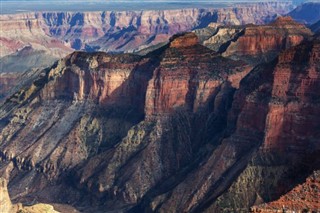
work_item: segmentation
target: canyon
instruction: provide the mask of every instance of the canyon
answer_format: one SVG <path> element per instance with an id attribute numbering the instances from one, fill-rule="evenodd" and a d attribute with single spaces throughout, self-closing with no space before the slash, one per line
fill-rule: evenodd
<path id="1" fill-rule="evenodd" d="M 317 20 L 309 19 L 304 12 L 306 7 L 313 7 L 317 11 L 317 3 L 306 3 L 289 13 L 294 17 L 280 16 L 289 12 L 290 3 L 275 2 L 237 5 L 229 8 L 123 12 L 44 12 L 1 15 L 0 22 L 3 32 L 0 37 L 1 50 L 0 93 L 0 212 L 48 212 L 52 213 L 59 212 L 219 212 L 318 212 L 320 208 L 320 145 L 319 141 L 320 87 L 320 40 Z M 307 26 L 301 23 L 315 23 Z"/>
<path id="2" fill-rule="evenodd" d="M 118 52 L 138 52 L 147 48 L 154 48 L 154 45 L 162 45 L 168 42 L 169 38 L 176 33 L 190 31 L 194 29 L 206 27 L 211 22 L 236 25 L 252 23 L 259 24 L 266 23 L 278 16 L 288 13 L 294 6 L 289 2 L 266 2 L 262 3 L 239 4 L 224 8 L 193 9 L 165 10 L 130 11 L 76 12 L 43 12 L 8 14 L 0 15 L 0 26 L 1 30 L 0 41 L 0 74 L 4 77 L 1 81 L 6 82 L 0 92 L 0 103 L 13 93 L 9 92 L 5 92 L 7 87 L 16 88 L 20 79 L 28 72 L 34 73 L 33 68 L 42 69 L 51 65 L 57 60 L 69 54 L 75 50 Z"/>
<path id="3" fill-rule="evenodd" d="M 318 205 L 315 199 L 320 193 L 310 185 L 318 180 L 320 146 L 319 141 L 319 89 L 320 40 L 316 37 L 310 37 L 294 47 L 290 47 L 270 62 L 254 66 L 245 62 L 223 57 L 214 51 L 201 45 L 196 33 L 185 33 L 173 36 L 167 44 L 145 55 L 75 52 L 60 60 L 51 67 L 42 70 L 31 86 L 20 90 L 10 97 L 0 108 L 0 168 L 1 176 L 9 181 L 9 189 L 13 202 L 33 200 L 37 197 L 38 202 L 69 204 L 84 212 L 95 212 L 101 210 L 121 212 L 215 212 L 242 211 L 272 209 L 281 210 L 283 204 L 291 211 L 307 209 L 317 211 Z M 289 201 L 296 191 L 307 196 L 291 205 Z"/>
<path id="4" fill-rule="evenodd" d="M 229 26 L 224 26 L 213 24 L 209 25 L 207 28 L 196 30 L 194 31 L 201 39 L 201 43 L 205 46 L 221 54 L 226 57 L 229 57 L 236 60 L 242 60 L 255 65 L 264 62 L 272 61 L 281 51 L 297 45 L 306 39 L 310 38 L 313 34 L 309 28 L 302 24 L 300 24 L 287 15 L 283 17 L 280 17 L 268 24 L 264 25 Z"/>
<path id="5" fill-rule="evenodd" d="M 0 22 L 2 31 L 1 38 L 1 57 L 8 55 L 29 44 L 35 49 L 43 49 L 55 56 L 60 56 L 68 52 L 68 46 L 77 51 L 81 49 L 111 51 L 131 51 L 144 46 L 150 46 L 167 40 L 174 34 L 181 32 L 189 31 L 196 28 L 206 27 L 211 22 L 215 22 L 227 24 L 245 24 L 249 23 L 260 24 L 265 23 L 273 19 L 274 17 L 288 13 L 293 6 L 286 2 L 240 4 L 233 7 L 222 8 L 169 10 L 149 11 L 125 11 L 113 12 L 109 11 L 99 12 L 41 12 L 1 15 Z"/>

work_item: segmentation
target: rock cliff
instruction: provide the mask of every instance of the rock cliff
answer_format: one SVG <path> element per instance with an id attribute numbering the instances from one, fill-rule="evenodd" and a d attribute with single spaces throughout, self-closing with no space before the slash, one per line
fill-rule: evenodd
<path id="1" fill-rule="evenodd" d="M 7 183 L 6 179 L 2 178 L 0 178 L 0 212 L 3 213 L 39 213 L 43 212 L 50 213 L 58 213 L 51 205 L 45 204 L 38 204 L 30 206 L 24 207 L 20 204 L 12 204 L 9 195 L 7 187 Z"/>
<path id="2" fill-rule="evenodd" d="M 70 47 L 76 50 L 84 49 L 91 50 L 118 51 L 132 51 L 142 46 L 146 47 L 167 40 L 174 34 L 181 32 L 189 31 L 196 28 L 206 27 L 211 22 L 216 22 L 230 24 L 241 24 L 254 23 L 259 24 L 268 22 L 273 17 L 279 14 L 284 14 L 288 12 L 292 6 L 290 3 L 282 2 L 273 2 L 271 3 L 257 3 L 236 5 L 235 8 L 230 7 L 221 9 L 191 9 L 175 10 L 153 11 L 126 11 L 112 12 L 108 11 L 102 12 L 51 12 L 33 13 L 9 15 L 0 15 L 0 21 L 2 32 L 0 40 L 1 44 L 1 56 L 7 55 L 28 44 L 37 50 L 45 50 L 56 56 L 66 55 L 70 51 Z"/>
<path id="3" fill-rule="evenodd" d="M 189 31 L 194 29 L 206 27 L 211 22 L 217 22 L 223 24 L 265 23 L 270 21 L 272 17 L 289 12 L 292 4 L 285 2 L 274 2 L 272 3 L 258 3 L 234 5 L 234 7 L 201 9 L 165 10 L 135 11 L 120 11 L 114 12 L 110 11 L 96 12 L 50 12 L 22 13 L 10 15 L 0 15 L 0 26 L 1 30 L 0 41 L 0 73 L 10 73 L 11 77 L 20 78 L 19 74 L 11 74 L 13 72 L 22 73 L 37 68 L 37 69 L 51 66 L 54 61 L 65 56 L 75 50 L 119 52 L 134 52 L 145 53 L 155 49 L 153 45 L 161 45 L 168 42 L 169 38 L 176 33 Z M 17 81 L 10 80 L 10 83 L 7 78 L 1 81 L 6 81 L 8 86 L 13 87 L 17 86 Z M 5 97 L 10 94 L 1 92 L 0 96 Z"/>
<path id="4" fill-rule="evenodd" d="M 315 170 L 319 170 L 318 161 L 319 149 L 318 138 L 319 132 L 316 128 L 318 122 L 313 119 L 319 108 L 319 97 L 315 93 L 319 79 L 319 39 L 311 42 L 309 41 L 281 53 L 278 59 L 266 67 L 255 68 L 241 83 L 240 90 L 236 93 L 233 106 L 237 113 L 235 117 L 234 111 L 229 114 L 230 122 L 234 124 L 235 132 L 229 139 L 234 143 L 248 143 L 254 146 L 258 144 L 259 148 L 248 163 L 243 171 L 224 194 L 217 199 L 215 203 L 208 208 L 208 212 L 215 210 L 234 211 L 246 211 L 246 207 L 253 204 L 257 205 L 279 199 L 281 195 L 285 196 L 276 202 L 295 210 L 302 211 L 306 208 L 317 209 L 317 202 L 313 202 L 313 196 L 319 196 L 317 190 L 305 190 L 301 195 L 301 199 L 293 199 L 292 194 L 284 195 L 298 184 L 309 185 L 307 177 Z M 281 205 L 274 205 L 273 211 L 282 211 Z M 246 119 L 257 114 L 253 110 L 258 110 L 261 114 L 253 119 Z M 249 132 L 254 134 L 254 138 L 248 138 Z M 317 178 L 312 178 L 317 186 Z M 236 123 L 232 121 L 236 117 Z"/>
<path id="5" fill-rule="evenodd" d="M 304 184 L 313 171 L 319 170 L 319 123 L 317 117 L 319 113 L 319 87 L 320 41 L 315 37 L 283 52 L 271 62 L 253 68 L 242 62 L 225 58 L 198 43 L 198 39 L 194 33 L 184 33 L 172 37 L 168 43 L 144 56 L 118 54 L 74 52 L 50 68 L 43 70 L 32 86 L 24 88 L 13 95 L 0 107 L 0 173 L 10 179 L 10 192 L 19 200 L 36 198 L 61 203 L 71 203 L 82 211 L 97 211 L 103 209 L 119 212 L 247 212 L 251 207 L 277 200 L 300 184 Z M 28 187 L 28 195 L 20 188 Z M 315 196 L 311 190 L 310 197 Z"/>
<path id="6" fill-rule="evenodd" d="M 276 57 L 281 50 L 284 50 L 297 45 L 306 39 L 312 37 L 312 32 L 305 26 L 294 21 L 289 17 L 279 17 L 273 22 L 267 25 L 262 25 L 258 26 L 254 25 L 249 25 L 241 27 L 237 26 L 225 27 L 227 26 L 219 27 L 217 28 L 216 32 L 206 39 L 202 41 L 202 44 L 218 52 L 223 53 L 224 56 L 231 57 L 237 59 L 241 59 L 255 64 L 272 60 Z"/>
<path id="7" fill-rule="evenodd" d="M 267 204 L 263 204 L 259 206 L 252 207 L 252 212 L 259 212 L 264 213 L 278 211 L 280 210 L 288 212 L 300 212 L 298 211 L 307 212 L 315 212 L 319 211 L 320 207 L 319 201 L 320 191 L 320 176 L 319 171 L 316 171 L 311 175 L 301 184 L 297 186 L 292 190 L 286 194 L 280 197 L 280 199 L 276 201 Z"/>
<path id="8" fill-rule="evenodd" d="M 12 204 L 9 195 L 7 187 L 7 181 L 5 179 L 1 178 L 0 179 L 0 211 L 4 213 L 10 213 L 12 209 Z"/>

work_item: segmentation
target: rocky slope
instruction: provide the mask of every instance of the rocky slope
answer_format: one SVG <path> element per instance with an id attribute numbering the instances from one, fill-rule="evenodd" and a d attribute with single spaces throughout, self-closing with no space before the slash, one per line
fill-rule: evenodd
<path id="1" fill-rule="evenodd" d="M 100 50 L 111 52 L 130 52 L 144 50 L 138 53 L 145 53 L 147 48 L 154 48 L 154 45 L 168 42 L 169 38 L 176 33 L 188 31 L 193 29 L 206 27 L 211 22 L 217 22 L 227 24 L 264 23 L 269 21 L 279 14 L 285 14 L 292 8 L 292 4 L 284 2 L 276 2 L 268 3 L 239 4 L 232 7 L 212 9 L 193 9 L 171 10 L 143 11 L 123 11 L 113 12 L 109 11 L 99 12 L 50 12 L 22 13 L 10 15 L 0 15 L 0 26 L 1 30 L 0 41 L 0 73 L 5 73 L 10 75 L 10 81 L 6 78 L 0 81 L 6 81 L 8 86 L 14 88 L 18 81 L 13 81 L 13 78 L 20 78 L 21 73 L 35 69 L 51 66 L 53 62 L 59 58 L 63 57 L 75 50 L 96 51 Z M 5 97 L 10 94 L 0 91 L 0 96 Z M 16 71 L 16 75 L 11 73 Z"/>
<path id="2" fill-rule="evenodd" d="M 264 23 L 270 21 L 275 15 L 288 13 L 291 7 L 290 3 L 280 2 L 274 2 L 270 3 L 241 4 L 234 7 L 219 9 L 191 9 L 175 10 L 153 11 L 136 11 L 112 12 L 108 11 L 102 12 L 84 12 L 80 13 L 72 12 L 50 12 L 9 15 L 1 15 L 0 21 L 2 30 L 1 39 L 1 56 L 7 55 L 28 44 L 38 50 L 46 49 L 53 55 L 60 55 L 68 51 L 67 46 L 77 50 L 82 49 L 112 51 L 127 51 L 136 49 L 144 45 L 152 45 L 166 40 L 171 36 L 179 32 L 189 31 L 195 28 L 205 27 L 211 22 L 216 22 L 229 24 Z"/>
<path id="3" fill-rule="evenodd" d="M 248 212 L 250 207 L 277 200 L 303 182 L 315 170 L 319 170 L 320 137 L 318 117 L 319 109 L 319 89 L 320 41 L 315 38 L 281 53 L 279 57 L 267 64 L 257 66 L 253 69 L 243 62 L 228 59 L 199 44 L 195 33 L 173 36 L 168 44 L 144 56 L 126 54 L 114 55 L 103 53 L 92 53 L 76 52 L 59 61 L 51 68 L 45 69 L 33 85 L 16 93 L 0 108 L 0 156 L 2 160 L 0 167 L 1 175 L 10 180 L 9 188 L 14 200 L 33 199 L 37 197 L 39 201 L 66 203 L 71 203 L 83 212 L 96 212 L 101 209 L 120 212 Z M 24 192 L 27 186 L 28 194 Z"/>
<path id="4" fill-rule="evenodd" d="M 302 41 L 311 37 L 312 33 L 307 27 L 292 20 L 292 17 L 279 17 L 273 22 L 267 25 L 263 25 L 257 26 L 258 25 L 236 26 L 210 26 L 206 29 L 211 29 L 212 34 L 202 39 L 202 44 L 217 52 L 223 53 L 224 56 L 244 60 L 250 63 L 256 64 L 274 59 L 279 53 L 281 51 L 300 44 Z M 200 35 L 204 33 L 197 29 L 196 33 Z"/>
<path id="5" fill-rule="evenodd" d="M 246 211 L 248 205 L 256 205 L 278 199 L 281 195 L 285 194 L 298 184 L 302 184 L 312 172 L 319 169 L 319 132 L 317 128 L 318 122 L 313 118 L 319 110 L 319 97 L 316 93 L 319 80 L 319 61 L 320 40 L 315 40 L 311 42 L 306 42 L 281 54 L 278 59 L 268 66 L 257 68 L 251 72 L 247 78 L 240 83 L 244 86 L 242 94 L 241 89 L 236 94 L 234 104 L 236 111 L 240 110 L 237 120 L 234 140 L 238 143 L 242 141 L 250 141 L 243 137 L 243 130 L 252 132 L 252 126 L 255 130 L 260 126 L 262 133 L 260 140 L 250 142 L 261 144 L 259 150 L 254 154 L 244 170 L 233 183 L 226 193 L 219 197 L 214 204 L 209 207 L 209 212 L 215 209 L 223 211 Z M 317 202 L 311 201 L 313 196 L 318 196 L 320 192 L 306 190 L 306 205 L 296 205 L 301 212 L 306 206 L 313 207 L 313 211 L 318 211 Z M 247 119 L 253 110 L 246 111 L 246 104 L 253 105 L 255 109 L 266 113 L 258 117 L 264 122 L 258 124 L 255 119 Z M 292 206 L 289 199 L 281 204 L 288 206 Z M 231 110 L 230 118 L 235 118 Z M 245 101 L 244 105 L 238 103 Z M 276 209 L 281 211 L 282 207 Z"/>
<path id="6" fill-rule="evenodd" d="M 243 63 L 225 59 L 197 43 L 197 38 L 193 33 L 173 38 L 169 44 L 145 57 L 129 55 L 108 55 L 104 53 L 75 53 L 60 61 L 49 70 L 44 70 L 41 78 L 30 87 L 12 96 L 1 108 L 1 170 L 3 175 L 10 177 L 13 194 L 24 197 L 21 188 L 15 187 L 21 184 L 30 187 L 29 196 L 44 196 L 59 203 L 67 200 L 71 202 L 84 196 L 81 190 L 88 191 L 87 195 L 99 201 L 106 201 L 115 208 L 137 202 L 147 191 L 171 176 L 191 162 L 199 150 L 198 144 L 204 143 L 200 129 L 187 133 L 196 125 L 205 125 L 199 120 L 206 115 L 211 115 L 207 125 L 208 132 L 213 132 L 212 128 L 225 125 L 226 110 L 229 106 L 229 99 L 242 78 L 247 74 L 250 68 Z M 64 177 L 70 175 L 77 187 L 67 186 Z M 185 131 L 187 135 L 173 131 L 168 124 Z M 63 180 L 48 193 L 50 182 L 54 183 Z M 149 175 L 141 176 L 144 170 L 155 171 Z M 146 161 L 145 157 L 149 156 L 151 151 L 155 157 Z M 128 171 L 133 178 L 127 180 Z M 155 169 L 163 164 L 163 169 Z M 196 137 L 197 144 L 191 138 Z M 143 182 L 136 182 L 143 177 Z M 163 158 L 167 153 L 169 158 Z M 194 56 L 199 56 L 200 60 Z"/>
<path id="7" fill-rule="evenodd" d="M 300 212 L 298 211 L 307 212 L 315 212 L 319 211 L 320 207 L 319 199 L 320 195 L 320 171 L 316 171 L 306 179 L 305 182 L 297 186 L 292 190 L 286 194 L 280 197 L 280 199 L 276 201 L 258 206 L 252 207 L 252 212 L 270 212 L 279 210 L 295 212 Z"/>
<path id="8" fill-rule="evenodd" d="M 319 20 L 320 18 L 320 3 L 316 1 L 310 2 L 305 3 L 301 5 L 300 5 L 288 14 L 288 15 L 292 17 L 297 21 L 308 24 L 313 24 Z"/>
<path id="9" fill-rule="evenodd" d="M 9 213 L 12 208 L 12 204 L 8 193 L 7 185 L 7 181 L 5 179 L 1 178 L 0 179 L 0 195 L 1 193 L 0 200 L 0 211 L 4 213 Z"/>
<path id="10" fill-rule="evenodd" d="M 9 195 L 7 187 L 7 182 L 4 178 L 0 178 L 0 212 L 3 213 L 51 213 L 58 213 L 51 205 L 45 204 L 40 204 L 29 206 L 24 206 L 21 204 L 12 204 Z"/>

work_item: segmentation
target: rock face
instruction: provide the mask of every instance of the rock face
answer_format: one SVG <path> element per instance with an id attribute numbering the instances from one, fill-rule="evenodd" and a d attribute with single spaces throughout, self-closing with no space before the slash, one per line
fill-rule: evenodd
<path id="1" fill-rule="evenodd" d="M 258 206 L 252 207 L 252 212 L 258 212 L 265 213 L 279 210 L 297 212 L 301 211 L 304 212 L 315 212 L 319 211 L 320 207 L 319 201 L 320 191 L 320 175 L 319 171 L 315 171 L 314 173 L 307 178 L 305 182 L 297 186 L 292 190 L 286 194 L 282 196 L 279 200 L 266 204 Z"/>
<path id="2" fill-rule="evenodd" d="M 50 68 L 43 70 L 38 79 L 31 86 L 16 93 L 1 106 L 0 111 L 0 174 L 10 178 L 10 191 L 18 200 L 38 198 L 51 202 L 70 203 L 84 211 L 108 210 L 118 212 L 248 212 L 250 207 L 273 201 L 293 190 L 299 184 L 303 184 L 313 171 L 319 170 L 320 137 L 319 126 L 319 89 L 320 41 L 315 38 L 283 52 L 272 62 L 252 68 L 243 62 L 222 57 L 213 51 L 197 43 L 199 39 L 191 32 L 172 37 L 168 44 L 144 56 L 127 54 L 115 55 L 100 52 L 96 53 L 76 52 L 59 61 Z M 23 191 L 28 186 L 28 195 Z"/>
<path id="3" fill-rule="evenodd" d="M 318 2 L 314 1 L 312 2 L 308 2 L 301 5 L 296 8 L 288 14 L 290 16 L 296 20 L 302 23 L 310 24 L 314 24 L 316 22 L 320 19 L 320 3 Z"/>
<path id="4" fill-rule="evenodd" d="M 26 181 L 31 193 L 35 195 L 50 187 L 49 180 L 54 182 L 70 172 L 78 185 L 76 189 L 61 185 L 48 195 L 51 199 L 62 202 L 61 198 L 74 200 L 82 196 L 81 190 L 89 190 L 91 196 L 104 198 L 109 197 L 106 201 L 118 200 L 113 207 L 118 208 L 122 205 L 137 202 L 146 192 L 188 164 L 199 150 L 189 137 L 196 137 L 199 144 L 203 142 L 202 135 L 197 129 L 194 133 L 186 133 L 190 136 L 176 135 L 168 125 L 174 125 L 174 128 L 181 128 L 178 123 L 183 122 L 183 128 L 190 128 L 194 125 L 205 125 L 198 120 L 209 113 L 212 117 L 207 131 L 212 131 L 209 126 L 225 125 L 226 111 L 230 104 L 229 99 L 243 78 L 251 68 L 243 63 L 225 59 L 197 43 L 195 34 L 185 34 L 173 38 L 169 44 L 144 57 L 129 55 L 110 55 L 103 53 L 89 53 L 77 52 L 60 61 L 49 70 L 44 70 L 42 76 L 30 88 L 22 90 L 11 97 L 1 108 L 1 158 L 5 161 L 1 165 L 2 169 L 7 170 L 7 162 L 14 161 L 17 166 L 12 172 L 12 190 L 14 194 L 22 193 L 16 184 Z M 164 168 L 144 177 L 140 176 L 142 169 L 153 170 L 163 164 Z M 147 186 L 135 189 L 136 180 L 142 180 Z M 156 155 L 154 159 L 145 160 L 151 151 Z M 173 156 L 165 160 L 162 156 L 168 152 Z M 179 144 L 173 145 L 172 138 L 178 138 Z M 125 166 L 129 159 L 136 158 L 133 162 Z M 171 138 L 166 145 L 164 135 Z M 125 179 L 130 171 L 133 179 Z M 28 174 L 22 178 L 19 171 Z M 189 141 L 186 145 L 183 140 Z M 172 150 L 172 146 L 178 146 Z M 40 180 L 42 184 L 37 184 Z M 24 107 L 20 108 L 21 103 Z"/>
<path id="5" fill-rule="evenodd" d="M 284 50 L 296 45 L 300 44 L 303 40 L 312 36 L 312 32 L 308 28 L 303 25 L 293 21 L 291 17 L 280 17 L 270 24 L 258 26 L 252 25 L 241 27 L 237 26 L 227 27 L 218 27 L 216 32 L 212 34 L 214 35 L 201 42 L 206 46 L 218 52 L 223 53 L 224 56 L 240 59 L 253 63 L 257 63 L 269 61 L 276 57 L 281 50 Z"/>
<path id="6" fill-rule="evenodd" d="M 240 90 L 236 93 L 233 108 L 240 113 L 236 117 L 232 111 L 229 115 L 232 123 L 232 119 L 236 118 L 235 131 L 229 140 L 234 143 L 243 143 L 253 147 L 256 143 L 260 146 L 243 171 L 233 183 L 226 193 L 219 197 L 214 204 L 208 208 L 208 212 L 218 209 L 244 211 L 248 205 L 256 205 L 274 200 L 285 194 L 298 184 L 309 184 L 303 183 L 313 170 L 318 170 L 319 154 L 319 147 L 318 138 L 319 132 L 316 128 L 318 122 L 313 118 L 319 110 L 319 97 L 315 94 L 319 79 L 319 53 L 320 41 L 316 39 L 312 42 L 306 42 L 281 54 L 278 59 L 268 66 L 254 69 L 241 83 Z M 306 191 L 306 202 L 301 201 L 301 205 L 296 204 L 292 205 L 296 200 L 282 199 L 284 207 L 293 206 L 295 210 L 301 211 L 306 207 L 317 207 L 317 202 L 313 203 L 312 197 L 319 195 L 317 191 Z M 248 117 L 256 114 L 254 110 L 258 110 L 261 114 L 253 119 L 248 120 Z M 248 139 L 249 132 L 255 134 Z M 282 207 L 278 205 L 278 209 L 272 209 L 282 211 Z M 313 178 L 317 186 L 317 178 Z"/>
<path id="7" fill-rule="evenodd" d="M 54 61 L 65 56 L 75 50 L 119 52 L 130 52 L 143 50 L 145 51 L 139 52 L 144 54 L 152 50 L 146 48 L 154 48 L 153 45 L 167 43 L 170 37 L 177 33 L 189 31 L 198 28 L 206 27 L 211 22 L 216 22 L 227 24 L 264 23 L 269 21 L 271 17 L 287 13 L 292 6 L 290 3 L 277 2 L 279 3 L 260 3 L 235 5 L 236 8 L 229 7 L 222 9 L 194 9 L 172 10 L 150 11 L 123 11 L 113 12 L 109 11 L 99 12 L 50 12 L 22 13 L 11 15 L 0 15 L 0 26 L 1 30 L 0 41 L 0 73 L 23 72 L 46 67 L 51 66 Z M 10 81 L 10 88 L 18 85 L 17 81 Z M 4 97 L 9 95 L 0 91 L 0 96 Z M 15 74 L 17 79 L 20 74 Z"/>
<path id="8" fill-rule="evenodd" d="M 49 213 L 58 213 L 58 212 L 54 210 L 53 206 L 46 204 L 38 204 L 30 206 L 24 207 L 20 204 L 12 204 L 9 195 L 7 187 L 7 183 L 6 179 L 2 178 L 0 178 L 0 212 L 3 213 L 40 213 L 44 212 Z"/>
<path id="9" fill-rule="evenodd" d="M 77 50 L 82 49 L 112 51 L 125 51 L 134 50 L 142 46 L 146 47 L 167 40 L 174 34 L 181 32 L 189 31 L 195 28 L 206 27 L 209 22 L 216 22 L 229 24 L 264 23 L 270 21 L 271 17 L 289 12 L 292 4 L 283 2 L 274 2 L 272 3 L 263 3 L 236 5 L 236 8 L 213 9 L 192 9 L 136 12 L 112 12 L 108 11 L 102 12 L 86 12 L 82 13 L 70 12 L 50 12 L 9 15 L 1 15 L 0 20 L 2 32 L 0 40 L 1 44 L 1 56 L 7 55 L 28 44 L 37 50 L 47 50 L 53 55 L 64 55 L 70 51 L 70 47 Z"/>
<path id="10" fill-rule="evenodd" d="M 0 53 L 1 57 L 14 53 L 19 50 L 26 46 L 30 46 L 37 50 L 42 50 L 55 57 L 59 58 L 64 56 L 73 50 L 69 47 L 65 46 L 64 42 L 61 41 L 52 37 L 45 32 L 42 25 L 41 20 L 39 20 L 35 17 L 36 15 L 27 14 L 23 15 L 19 14 L 15 16 L 11 16 L 1 15 L 0 20 L 1 36 L 0 37 L 1 51 Z"/>
<path id="11" fill-rule="evenodd" d="M 12 209 L 12 206 L 11 201 L 9 197 L 7 186 L 7 181 L 5 179 L 1 178 L 0 179 L 0 211 L 4 213 L 10 213 Z"/>

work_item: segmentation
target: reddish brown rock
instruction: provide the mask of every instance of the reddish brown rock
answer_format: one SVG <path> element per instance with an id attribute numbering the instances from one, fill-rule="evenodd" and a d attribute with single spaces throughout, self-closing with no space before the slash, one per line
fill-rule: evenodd
<path id="1" fill-rule="evenodd" d="M 175 10 L 153 11 L 125 11 L 85 12 L 81 13 L 71 12 L 57 12 L 21 13 L 13 15 L 1 15 L 0 20 L 2 32 L 0 37 L 1 47 L 1 56 L 7 55 L 26 45 L 31 45 L 37 50 L 46 50 L 55 55 L 65 56 L 70 51 L 70 47 L 77 50 L 85 48 L 108 51 L 131 51 L 149 46 L 166 41 L 173 35 L 180 32 L 186 32 L 198 27 L 205 27 L 204 24 L 211 20 L 217 19 L 217 22 L 229 24 L 242 24 L 255 23 L 259 24 L 269 22 L 270 17 L 279 14 L 286 14 L 292 6 L 290 3 L 282 2 L 276 3 L 256 3 L 252 4 L 236 5 L 237 9 L 232 8 L 214 9 L 191 9 Z"/>
<path id="2" fill-rule="evenodd" d="M 256 206 L 252 207 L 250 211 L 260 213 L 279 212 L 283 211 L 290 212 L 315 212 L 319 211 L 320 207 L 319 199 L 320 195 L 320 176 L 319 171 L 316 171 L 306 179 L 305 182 L 297 186 L 289 192 L 282 196 L 277 200 L 269 203 Z"/>
<path id="3" fill-rule="evenodd" d="M 289 17 L 280 17 L 274 22 L 269 25 L 261 26 L 248 26 L 245 28 L 244 35 L 240 37 L 237 41 L 231 43 L 223 55 L 228 56 L 245 56 L 266 57 L 270 57 L 270 55 L 276 55 L 280 51 L 291 47 L 300 44 L 303 40 L 312 36 L 311 31 L 303 25 L 295 22 Z"/>
<path id="4" fill-rule="evenodd" d="M 202 106 L 209 102 L 212 95 L 218 92 L 221 85 L 227 80 L 236 88 L 240 81 L 249 71 L 250 67 L 241 62 L 228 64 L 229 61 L 219 56 L 212 51 L 198 44 L 196 35 L 192 33 L 188 33 L 184 35 L 173 37 L 169 47 L 164 53 L 164 57 L 159 66 L 155 71 L 153 77 L 149 83 L 147 91 L 146 103 L 145 110 L 147 115 L 152 115 L 171 112 L 181 107 L 196 112 Z"/>
<path id="5" fill-rule="evenodd" d="M 109 209 L 113 211 L 149 212 L 190 212 L 249 211 L 250 207 L 276 200 L 303 182 L 312 171 L 318 170 L 320 149 L 318 121 L 319 107 L 319 39 L 311 40 L 285 51 L 270 63 L 257 66 L 249 72 L 250 67 L 243 62 L 230 60 L 197 43 L 194 34 L 182 34 L 171 39 L 170 43 L 144 56 L 125 54 L 115 55 L 103 53 L 92 53 L 76 52 L 59 61 L 52 67 L 43 71 L 32 85 L 17 92 L 1 106 L 0 115 L 0 173 L 10 177 L 11 184 L 9 188 L 17 200 L 37 198 L 64 203 L 69 202 L 82 207 L 84 211 Z M 28 196 L 24 195 L 26 185 L 30 190 Z"/>
<path id="6" fill-rule="evenodd" d="M 267 25 L 262 25 L 258 26 L 254 25 L 238 26 L 218 26 L 216 32 L 204 40 L 202 40 L 203 45 L 207 46 L 207 47 L 228 57 L 244 60 L 251 63 L 256 64 L 274 59 L 279 53 L 281 51 L 300 44 L 303 40 L 311 38 L 313 34 L 307 27 L 294 21 L 289 17 L 280 17 L 273 22 Z"/>

